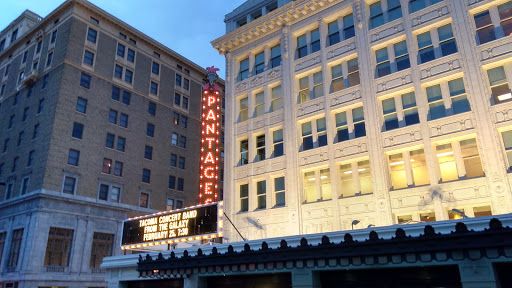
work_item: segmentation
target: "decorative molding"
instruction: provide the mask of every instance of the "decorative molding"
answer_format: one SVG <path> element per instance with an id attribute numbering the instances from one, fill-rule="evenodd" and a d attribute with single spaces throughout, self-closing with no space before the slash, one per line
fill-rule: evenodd
<path id="1" fill-rule="evenodd" d="M 325 108 L 324 97 L 320 97 L 320 98 L 303 103 L 300 108 L 297 109 L 297 117 L 300 117 L 326 109 Z M 310 102 L 312 103 L 307 103 Z"/>
<path id="2" fill-rule="evenodd" d="M 401 32 L 404 31 L 404 24 L 402 23 L 400 23 L 396 25 L 382 30 L 375 33 L 371 35 L 371 41 L 372 43 L 389 37 Z"/>
<path id="3" fill-rule="evenodd" d="M 401 144 L 417 141 L 422 139 L 420 131 L 412 131 L 412 132 L 400 134 L 398 135 L 393 135 L 384 138 L 384 147 L 388 147 Z"/>
<path id="4" fill-rule="evenodd" d="M 450 12 L 447 6 L 445 6 L 428 12 L 412 19 L 411 24 L 412 22 L 412 27 L 418 26 L 419 25 L 424 24 L 439 18 L 450 13 Z"/>
<path id="5" fill-rule="evenodd" d="M 356 45 L 355 41 L 351 43 L 337 48 L 327 52 L 327 59 L 330 59 L 336 57 L 345 53 L 350 52 L 356 49 Z"/>
<path id="6" fill-rule="evenodd" d="M 295 68 L 295 72 L 299 71 L 305 68 L 312 66 L 321 62 L 321 58 L 320 56 L 316 56 L 316 57 L 311 58 L 300 63 L 296 64 Z"/>
<path id="7" fill-rule="evenodd" d="M 280 68 L 276 68 L 274 69 L 268 70 L 263 73 L 257 75 L 259 75 L 260 76 L 256 76 L 250 77 L 237 85 L 235 89 L 236 93 L 241 93 L 250 88 L 254 88 L 259 86 L 270 81 L 272 81 L 281 77 L 281 73 Z"/>
<path id="8" fill-rule="evenodd" d="M 486 60 L 494 58 L 503 55 L 510 54 L 512 51 L 512 44 L 509 39 L 505 42 L 501 42 L 500 45 L 496 45 L 492 47 L 485 48 L 480 51 L 480 54 L 481 60 Z"/>
<path id="9" fill-rule="evenodd" d="M 377 84 L 377 93 L 385 91 L 401 86 L 409 84 L 412 82 L 412 78 L 410 73 L 409 73 L 393 79 L 387 79 L 382 82 Z"/>
<path id="10" fill-rule="evenodd" d="M 331 100 L 331 107 L 335 107 L 335 106 L 361 98 L 361 91 L 359 90 L 354 91 L 354 92 L 341 95 L 332 97 Z"/>
<path id="11" fill-rule="evenodd" d="M 447 123 L 439 124 L 439 125 L 431 127 L 431 137 L 435 137 L 447 134 L 466 130 L 474 128 L 473 121 L 472 119 L 464 119 L 449 123 Z"/>
<path id="12" fill-rule="evenodd" d="M 305 165 L 320 162 L 325 161 L 329 159 L 328 151 L 321 151 L 323 152 L 317 151 L 313 151 L 314 153 L 309 154 L 311 155 L 300 156 L 299 161 L 299 165 Z M 304 154 L 304 152 L 300 153 L 303 154 Z"/>
<path id="13" fill-rule="evenodd" d="M 421 78 L 421 80 L 450 71 L 457 69 L 461 67 L 461 62 L 458 58 L 453 60 L 452 60 L 433 66 L 423 69 L 422 68 L 420 72 Z"/>
<path id="14" fill-rule="evenodd" d="M 339 148 L 335 148 L 335 158 L 338 158 L 355 154 L 366 152 L 368 151 L 368 148 L 366 142 L 360 142 L 352 145 Z"/>

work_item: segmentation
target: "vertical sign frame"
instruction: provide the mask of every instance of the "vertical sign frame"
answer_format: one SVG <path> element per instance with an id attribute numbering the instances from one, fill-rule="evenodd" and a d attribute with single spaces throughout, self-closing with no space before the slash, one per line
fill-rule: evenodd
<path id="1" fill-rule="evenodd" d="M 219 137 L 221 104 L 220 90 L 219 86 L 214 82 L 218 77 L 216 73 L 219 69 L 212 67 L 206 67 L 207 73 L 207 78 L 210 82 L 203 85 L 202 100 L 202 124 L 201 147 L 200 182 L 199 204 L 205 204 L 217 202 L 219 177 Z"/>

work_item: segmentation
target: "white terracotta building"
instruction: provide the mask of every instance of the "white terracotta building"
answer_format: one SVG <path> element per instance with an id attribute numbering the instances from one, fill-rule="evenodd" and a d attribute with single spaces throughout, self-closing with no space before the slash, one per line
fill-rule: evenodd
<path id="1" fill-rule="evenodd" d="M 227 34 L 211 42 L 227 60 L 226 79 L 225 210 L 244 238 L 254 239 L 345 230 L 367 227 L 371 225 L 382 226 L 408 221 L 438 221 L 462 217 L 454 208 L 471 217 L 512 213 L 510 170 L 512 163 L 512 98 L 510 92 L 512 77 L 512 36 L 512 5 L 512 1 L 498 0 L 312 0 L 280 1 L 248 1 L 226 16 Z M 230 241 L 242 240 L 236 231 L 226 225 L 225 234 Z"/>

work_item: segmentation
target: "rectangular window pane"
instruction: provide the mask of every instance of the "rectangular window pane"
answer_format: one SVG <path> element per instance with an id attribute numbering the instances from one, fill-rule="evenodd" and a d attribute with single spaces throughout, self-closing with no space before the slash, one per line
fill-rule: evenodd
<path id="1" fill-rule="evenodd" d="M 345 164 L 340 166 L 341 188 L 341 192 L 343 197 L 347 197 L 354 196 L 356 192 L 355 191 L 354 183 L 353 178 L 354 178 L 353 173 L 352 165 L 350 164 Z"/>
<path id="2" fill-rule="evenodd" d="M 316 180 L 315 175 L 315 171 L 310 171 L 312 172 L 308 172 L 304 173 L 304 185 L 306 202 L 313 202 L 317 201 Z"/>
<path id="3" fill-rule="evenodd" d="M 445 144 L 436 146 L 436 155 L 439 163 L 439 167 L 441 174 L 441 179 L 443 182 L 455 180 L 459 179 L 455 160 L 454 155 L 451 144 Z"/>
<path id="4" fill-rule="evenodd" d="M 424 151 L 423 149 L 419 149 L 421 150 L 410 151 L 410 158 L 413 177 L 413 181 L 415 186 L 425 185 L 429 184 L 429 178 L 428 171 L 425 158 Z"/>
<path id="5" fill-rule="evenodd" d="M 398 153 L 400 154 L 389 155 L 389 162 L 393 189 L 397 189 L 409 187 L 408 186 L 404 160 L 402 153 Z"/>
<path id="6" fill-rule="evenodd" d="M 465 167 L 466 171 L 466 178 L 480 177 L 484 175 L 480 157 L 479 154 L 476 139 L 472 139 L 464 140 L 460 141 L 461 152 Z"/>

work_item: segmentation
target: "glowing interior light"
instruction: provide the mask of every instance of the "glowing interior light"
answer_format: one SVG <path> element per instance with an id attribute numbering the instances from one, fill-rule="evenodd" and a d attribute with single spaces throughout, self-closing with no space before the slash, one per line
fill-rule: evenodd
<path id="1" fill-rule="evenodd" d="M 390 163 L 390 166 L 400 165 L 406 163 L 403 161 L 396 161 L 398 162 L 394 162 Z M 414 162 L 414 159 L 411 159 L 410 162 Z"/>
<path id="2" fill-rule="evenodd" d="M 313 178 L 309 178 L 308 181 L 315 181 L 315 180 L 314 176 Z"/>
<path id="3" fill-rule="evenodd" d="M 507 93 L 507 94 L 500 95 L 496 98 L 498 98 L 498 100 L 502 101 L 507 100 L 512 98 L 512 94 L 511 93 Z"/>
<path id="4" fill-rule="evenodd" d="M 449 152 L 445 152 L 437 154 L 437 157 L 442 157 L 446 156 L 453 155 L 453 151 L 447 151 Z"/>

